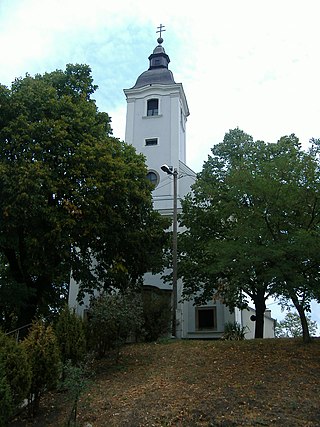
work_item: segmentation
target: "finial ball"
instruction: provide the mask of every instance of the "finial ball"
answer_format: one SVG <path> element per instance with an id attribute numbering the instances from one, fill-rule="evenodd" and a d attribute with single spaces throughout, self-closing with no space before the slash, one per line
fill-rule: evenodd
<path id="1" fill-rule="evenodd" d="M 160 36 L 157 40 L 158 43 L 161 44 L 163 43 L 163 38 L 161 37 Z"/>

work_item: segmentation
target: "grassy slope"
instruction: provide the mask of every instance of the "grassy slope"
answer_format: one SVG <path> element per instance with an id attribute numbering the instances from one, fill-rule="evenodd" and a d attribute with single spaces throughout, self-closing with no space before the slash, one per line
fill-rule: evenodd
<path id="1" fill-rule="evenodd" d="M 95 427 L 105 426 L 130 427 L 147 426 L 281 426 L 320 426 L 320 339 L 305 347 L 300 340 L 254 340 L 239 342 L 205 341 L 176 341 L 160 344 L 138 344 L 125 347 L 121 355 L 121 360 L 117 366 L 111 366 L 107 360 L 101 361 L 96 365 L 96 375 L 90 390 L 83 395 L 79 409 L 79 425 L 89 422 Z M 70 406 L 65 395 L 52 395 L 43 404 L 42 415 L 31 425 L 62 426 L 67 417 Z"/>

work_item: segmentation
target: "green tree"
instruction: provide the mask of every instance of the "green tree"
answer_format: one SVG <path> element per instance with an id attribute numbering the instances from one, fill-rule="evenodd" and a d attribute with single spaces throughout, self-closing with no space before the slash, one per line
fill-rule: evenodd
<path id="1" fill-rule="evenodd" d="M 276 337 L 281 338 L 294 337 L 292 338 L 303 337 L 303 332 L 299 315 L 297 312 L 288 312 L 283 320 L 276 322 L 275 333 Z M 307 314 L 306 317 L 308 325 L 310 335 L 315 336 L 317 332 L 317 322 L 312 320 L 310 314 Z"/>
<path id="2" fill-rule="evenodd" d="M 184 200 L 181 224 L 187 228 L 179 240 L 180 254 L 179 273 L 184 279 L 184 296 L 196 295 L 196 300 L 205 301 L 214 295 L 224 301 L 231 309 L 236 306 L 242 308 L 252 299 L 256 310 L 256 321 L 255 338 L 263 337 L 263 324 L 266 299 L 271 295 L 277 295 L 292 301 L 299 313 L 304 330 L 305 342 L 310 339 L 304 316 L 312 298 L 319 298 L 318 282 L 320 259 L 320 254 L 318 250 L 320 207 L 317 201 L 320 188 L 319 165 L 315 155 L 303 151 L 297 138 L 293 135 L 281 138 L 276 144 L 267 144 L 262 141 L 253 141 L 252 137 L 239 129 L 234 129 L 225 135 L 224 141 L 212 148 L 212 154 L 205 163 L 191 194 Z"/>
<path id="3" fill-rule="evenodd" d="M 74 278 L 82 283 L 82 291 L 91 291 L 98 286 L 122 288 L 133 285 L 140 280 L 143 273 L 161 265 L 161 249 L 166 238 L 164 221 L 152 208 L 151 185 L 146 178 L 145 159 L 130 146 L 113 137 L 109 117 L 106 113 L 99 112 L 92 95 L 97 88 L 93 83 L 90 68 L 86 65 L 74 65 L 68 64 L 65 71 L 59 70 L 49 73 L 16 79 L 10 89 L 0 85 L 0 252 L 3 259 L 0 282 L 0 294 L 7 296 L 7 304 L 2 307 L 6 324 L 10 323 L 7 318 L 16 319 L 16 326 L 28 325 L 36 315 L 46 316 L 58 309 L 65 301 L 71 269 Z M 10 289 L 18 290 L 16 300 L 12 303 L 8 297 Z"/>

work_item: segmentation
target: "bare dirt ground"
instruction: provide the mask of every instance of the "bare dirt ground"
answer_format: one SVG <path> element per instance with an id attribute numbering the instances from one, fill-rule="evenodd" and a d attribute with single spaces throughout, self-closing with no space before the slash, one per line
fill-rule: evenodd
<path id="1" fill-rule="evenodd" d="M 285 427 L 320 426 L 320 340 L 316 339 L 311 345 L 303 345 L 300 340 L 290 339 L 272 339 L 235 342 L 213 341 L 171 341 L 162 343 L 140 344 L 129 345 L 123 348 L 117 365 L 106 359 L 95 362 L 95 373 L 91 384 L 84 392 L 79 403 L 77 426 L 108 427 L 147 427 L 174 426 L 178 427 L 213 426 L 280 426 Z M 28 422 L 21 417 L 10 424 L 15 427 L 29 426 L 38 427 L 66 426 L 72 405 L 66 393 L 54 393 L 46 394 L 41 404 L 40 413 L 33 422 Z"/>

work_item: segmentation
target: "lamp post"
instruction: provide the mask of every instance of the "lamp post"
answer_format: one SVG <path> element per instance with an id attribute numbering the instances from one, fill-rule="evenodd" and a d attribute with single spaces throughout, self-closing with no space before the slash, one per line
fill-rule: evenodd
<path id="1" fill-rule="evenodd" d="M 173 227 L 172 250 L 172 276 L 173 298 L 173 304 L 172 327 L 172 335 L 176 338 L 176 331 L 177 321 L 176 317 L 177 303 L 177 185 L 178 173 L 177 169 L 168 166 L 165 164 L 161 166 L 162 170 L 169 175 L 173 175 Z"/>

